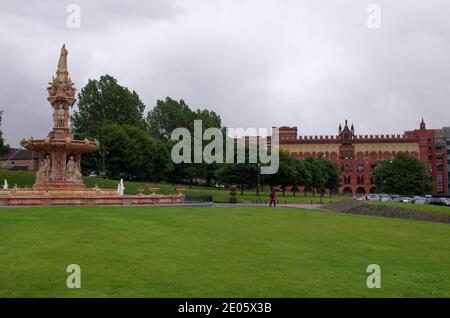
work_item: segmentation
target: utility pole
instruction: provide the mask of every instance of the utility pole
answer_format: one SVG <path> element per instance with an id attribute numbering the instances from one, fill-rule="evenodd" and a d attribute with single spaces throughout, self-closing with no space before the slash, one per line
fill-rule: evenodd
<path id="1" fill-rule="evenodd" d="M 320 158 L 320 190 L 319 188 L 320 194 L 320 203 L 322 206 L 323 202 L 323 198 L 322 200 L 323 194 L 323 188 L 322 190 L 323 186 L 322 183 L 323 167 L 323 162 L 322 164 L 323 159 L 323 155 L 321 155 Z"/>
<path id="2" fill-rule="evenodd" d="M 106 179 L 106 175 L 105 158 L 106 156 L 109 152 L 105 150 L 99 152 L 102 157 L 102 167 L 103 165 L 102 177 L 100 178 Z"/>
<path id="3" fill-rule="evenodd" d="M 257 165 L 258 172 L 257 177 L 257 190 L 258 200 L 258 204 L 261 203 L 261 197 L 260 180 L 260 166 L 261 166 L 259 162 Z"/>
<path id="4" fill-rule="evenodd" d="M 380 193 L 383 193 L 383 189 L 384 189 L 383 185 L 384 181 L 383 178 L 384 168 L 384 164 L 385 163 L 381 162 L 381 182 Z"/>

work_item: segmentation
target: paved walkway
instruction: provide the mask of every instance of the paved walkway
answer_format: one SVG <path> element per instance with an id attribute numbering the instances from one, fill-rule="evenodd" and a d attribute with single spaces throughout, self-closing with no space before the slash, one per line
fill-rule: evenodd
<path id="1" fill-rule="evenodd" d="M 297 203 L 293 202 L 291 203 L 283 203 L 277 204 L 276 208 L 277 207 L 290 208 L 313 209 L 322 209 L 324 205 L 313 203 L 315 204 L 305 203 Z M 269 207 L 269 204 L 246 203 L 238 203 L 234 204 L 228 203 L 214 203 L 213 206 L 216 207 Z"/>

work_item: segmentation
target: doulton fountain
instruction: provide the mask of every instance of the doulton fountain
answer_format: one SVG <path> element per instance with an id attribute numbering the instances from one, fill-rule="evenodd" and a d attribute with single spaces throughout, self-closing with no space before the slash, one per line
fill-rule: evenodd
<path id="1" fill-rule="evenodd" d="M 21 144 L 24 148 L 34 151 L 39 154 L 40 161 L 39 168 L 33 188 L 62 188 L 71 189 L 86 188 L 81 178 L 80 167 L 81 154 L 97 151 L 99 147 L 98 141 L 80 140 L 75 140 L 69 128 L 69 111 L 73 106 L 76 101 L 75 96 L 76 90 L 73 83 L 70 78 L 67 67 L 67 50 L 63 44 L 56 73 L 48 87 L 48 100 L 53 110 L 53 129 L 45 139 L 36 139 L 31 138 L 22 140 Z"/>
<path id="2" fill-rule="evenodd" d="M 53 129 L 45 139 L 28 138 L 21 141 L 22 146 L 37 153 L 39 157 L 39 167 L 33 188 L 20 188 L 4 189 L 0 190 L 0 205 L 123 205 L 146 204 L 175 204 L 184 202 L 184 195 L 180 194 L 166 195 L 153 194 L 143 195 L 143 188 L 139 195 L 125 195 L 113 189 L 87 188 L 81 179 L 81 155 L 85 153 L 94 152 L 99 149 L 99 142 L 95 140 L 76 140 L 70 130 L 69 121 L 70 117 L 69 112 L 76 101 L 75 95 L 76 90 L 69 76 L 67 65 L 67 58 L 68 52 L 64 44 L 61 49 L 56 75 L 48 85 L 48 100 L 53 110 Z"/>

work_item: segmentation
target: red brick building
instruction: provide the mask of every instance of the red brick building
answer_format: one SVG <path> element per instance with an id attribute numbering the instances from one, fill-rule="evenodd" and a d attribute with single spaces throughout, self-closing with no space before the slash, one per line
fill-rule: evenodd
<path id="1" fill-rule="evenodd" d="M 339 125 L 338 134 L 329 136 L 306 136 L 298 135 L 298 127 L 279 127 L 279 137 L 280 149 L 284 150 L 297 159 L 302 159 L 309 156 L 318 157 L 323 155 L 328 159 L 334 161 L 341 172 L 340 193 L 353 194 L 366 194 L 376 191 L 372 176 L 372 170 L 378 161 L 393 159 L 397 153 L 403 152 L 421 160 L 426 166 L 433 181 L 434 193 L 439 194 L 448 194 L 448 182 L 446 150 L 436 146 L 437 131 L 433 129 L 427 129 L 423 119 L 418 129 L 406 131 L 402 134 L 392 135 L 379 134 L 363 135 L 356 134 L 353 124 L 349 127 L 346 120 L 344 127 Z"/>

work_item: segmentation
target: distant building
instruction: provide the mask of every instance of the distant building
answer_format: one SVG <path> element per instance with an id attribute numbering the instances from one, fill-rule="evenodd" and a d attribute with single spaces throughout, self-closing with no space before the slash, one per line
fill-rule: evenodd
<path id="1" fill-rule="evenodd" d="M 438 176 L 438 182 L 442 180 L 442 183 L 438 183 L 438 188 L 447 188 L 446 194 L 450 194 L 450 127 L 444 127 L 444 128 L 436 130 L 436 150 L 438 153 L 437 157 L 442 158 L 441 163 L 437 165 Z M 444 175 L 446 171 L 446 175 L 441 176 L 443 173 Z M 442 165 L 442 167 L 439 166 Z"/>
<path id="2" fill-rule="evenodd" d="M 38 154 L 32 151 L 23 149 L 15 148 L 10 148 L 7 154 L 4 155 L 0 160 L 0 168 L 2 169 L 19 170 L 23 170 L 36 171 L 39 165 Z"/>
<path id="3" fill-rule="evenodd" d="M 344 126 L 339 125 L 338 135 L 324 136 L 298 136 L 298 127 L 279 127 L 279 139 L 280 149 L 286 151 L 292 156 L 298 159 L 303 159 L 310 156 L 318 158 L 322 156 L 336 163 L 341 172 L 339 192 L 347 194 L 365 194 L 377 191 L 372 176 L 372 171 L 379 160 L 389 160 L 394 158 L 396 154 L 402 152 L 410 155 L 422 161 L 425 165 L 433 181 L 433 193 L 438 194 L 449 194 L 449 161 L 449 129 L 441 130 L 427 129 L 423 119 L 418 129 L 395 135 L 376 134 L 366 135 L 356 135 L 353 123 L 349 128 L 347 120 Z"/>

